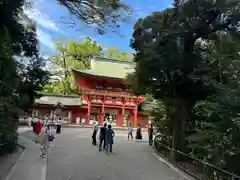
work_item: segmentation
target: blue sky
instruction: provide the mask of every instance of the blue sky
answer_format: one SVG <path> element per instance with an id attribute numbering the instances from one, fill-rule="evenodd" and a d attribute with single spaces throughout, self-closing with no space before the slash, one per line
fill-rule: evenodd
<path id="1" fill-rule="evenodd" d="M 70 19 L 70 15 L 66 9 L 58 4 L 56 0 L 34 0 L 33 8 L 25 10 L 26 14 L 37 23 L 37 33 L 40 43 L 40 50 L 42 55 L 48 56 L 52 54 L 56 53 L 55 48 L 54 42 L 62 38 L 68 41 L 73 41 L 81 38 L 86 36 L 90 36 L 100 44 L 108 46 L 116 46 L 120 47 L 121 51 L 126 51 L 130 52 L 133 51 L 129 45 L 130 40 L 133 30 L 134 24 L 138 18 L 143 17 L 150 14 L 151 12 L 158 11 L 171 6 L 173 0 L 124 0 L 124 2 L 134 9 L 134 14 L 131 22 L 125 23 L 119 28 L 119 32 L 125 36 L 121 36 L 115 33 L 108 32 L 103 35 L 99 35 L 94 29 L 95 28 L 87 27 L 83 22 L 78 22 L 77 27 L 72 27 L 68 24 L 64 23 L 65 21 Z"/>

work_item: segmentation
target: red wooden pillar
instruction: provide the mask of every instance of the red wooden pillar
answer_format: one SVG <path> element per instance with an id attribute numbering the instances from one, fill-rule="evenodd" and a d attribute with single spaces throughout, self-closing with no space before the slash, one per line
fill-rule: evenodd
<path id="1" fill-rule="evenodd" d="M 84 95 L 83 98 L 87 103 L 88 104 L 88 108 L 87 117 L 86 124 L 89 124 L 91 116 L 91 100 L 90 95 Z"/>
<path id="2" fill-rule="evenodd" d="M 68 123 L 72 124 L 72 111 L 70 110 L 68 114 L 69 123 L 68 121 Z"/>
<path id="3" fill-rule="evenodd" d="M 124 127 L 124 121 L 125 107 L 126 97 L 123 97 L 122 100 L 122 106 L 123 104 L 122 108 L 121 121 L 121 125 L 119 126 Z"/>
<path id="4" fill-rule="evenodd" d="M 88 105 L 88 109 L 87 120 L 86 124 L 88 125 L 90 123 L 91 115 L 91 102 L 89 100 Z"/>
<path id="5" fill-rule="evenodd" d="M 100 120 L 100 125 L 102 125 L 104 121 L 105 111 L 105 105 L 103 100 L 103 103 L 101 107 Z"/>
<path id="6" fill-rule="evenodd" d="M 125 111 L 125 107 L 123 105 L 122 109 L 121 122 L 121 127 L 124 127 L 124 117 Z"/>
<path id="7" fill-rule="evenodd" d="M 134 110 L 134 125 L 133 123 L 134 127 L 137 127 L 137 115 L 138 109 L 138 105 L 136 103 Z"/>

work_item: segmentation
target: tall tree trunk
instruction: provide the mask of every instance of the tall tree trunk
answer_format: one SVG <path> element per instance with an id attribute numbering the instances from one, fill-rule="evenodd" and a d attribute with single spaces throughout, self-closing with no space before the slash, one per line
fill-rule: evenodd
<path id="1" fill-rule="evenodd" d="M 173 126 L 172 145 L 172 149 L 184 152 L 185 148 L 185 136 L 186 126 L 190 116 L 190 109 L 188 105 L 188 104 L 183 101 L 179 100 L 176 100 L 174 103 L 174 107 Z M 171 154 L 171 159 L 176 161 L 177 160 L 180 158 L 178 153 L 176 151 L 172 151 Z"/>

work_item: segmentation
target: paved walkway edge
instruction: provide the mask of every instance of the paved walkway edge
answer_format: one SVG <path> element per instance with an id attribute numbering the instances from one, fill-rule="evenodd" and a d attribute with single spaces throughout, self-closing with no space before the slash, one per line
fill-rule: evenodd
<path id="1" fill-rule="evenodd" d="M 46 178 L 46 164 L 47 160 L 39 157 L 39 147 L 32 141 L 28 139 L 21 136 L 19 136 L 19 145 L 25 148 L 23 152 L 15 164 L 12 168 L 7 176 L 4 180 L 45 180 Z"/>
<path id="2" fill-rule="evenodd" d="M 19 158 L 10 171 L 7 176 L 4 180 L 10 180 L 11 177 L 14 170 L 15 168 L 16 170 L 17 165 L 20 160 L 24 155 L 25 151 L 26 153 L 26 148 L 21 145 L 20 145 L 23 149 L 24 147 L 24 149 L 22 153 Z"/>
<path id="3" fill-rule="evenodd" d="M 153 152 L 153 155 L 160 161 L 166 165 L 181 176 L 187 180 L 195 180 L 194 178 L 189 175 L 178 168 L 163 158 L 158 154 L 155 152 Z"/>

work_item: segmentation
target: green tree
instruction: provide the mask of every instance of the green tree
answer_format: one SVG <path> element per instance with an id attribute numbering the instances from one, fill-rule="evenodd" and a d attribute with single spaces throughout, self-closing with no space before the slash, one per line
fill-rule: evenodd
<path id="1" fill-rule="evenodd" d="M 17 138 L 17 124 L 20 109 L 26 110 L 31 106 L 36 96 L 38 96 L 37 91 L 41 91 L 42 87 L 48 80 L 48 74 L 42 69 L 43 63 L 38 53 L 38 41 L 36 37 L 36 31 L 34 23 L 29 20 L 26 16 L 23 16 L 23 7 L 24 1 L 12 1 L 2 0 L 0 6 L 0 14 L 2 15 L 2 19 L 0 23 L 0 89 L 0 97 L 1 101 L 0 106 L 0 143 L 10 142 L 5 147 L 6 151 L 14 150 Z M 23 19 L 25 23 L 23 25 Z"/>
<path id="2" fill-rule="evenodd" d="M 1 41 L 0 46 L 0 60 L 1 58 L 0 65 L 0 144 L 2 144 L 8 142 L 8 144 L 4 146 L 3 151 L 3 153 L 8 152 L 10 152 L 15 149 L 16 142 L 17 138 L 17 131 L 16 133 L 17 126 L 17 122 L 15 118 L 16 116 L 17 110 L 18 110 L 16 106 L 18 99 L 14 90 L 17 86 L 16 86 L 19 81 L 19 77 L 16 71 L 17 65 L 17 64 L 12 57 L 11 51 L 7 43 L 8 42 L 6 37 L 5 36 L 5 41 Z M 2 35 L 1 40 L 3 40 L 3 36 Z"/>
<path id="3" fill-rule="evenodd" d="M 153 94 L 154 98 L 158 99 L 162 99 L 166 106 L 171 106 L 171 114 L 166 115 L 172 119 L 172 148 L 182 151 L 184 151 L 186 126 L 190 119 L 193 107 L 196 102 L 205 98 L 210 95 L 215 93 L 217 86 L 219 86 L 219 79 L 216 78 L 216 74 L 211 74 L 211 68 L 210 59 L 207 58 L 204 48 L 204 40 L 210 40 L 215 43 L 218 32 L 223 32 L 232 37 L 238 33 L 239 11 L 239 1 L 210 1 L 200 0 L 198 1 L 191 0 L 187 1 L 175 1 L 173 8 L 166 9 L 162 12 L 157 12 L 138 21 L 135 26 L 131 46 L 137 51 L 134 59 L 136 63 L 136 71 L 134 75 L 134 83 L 133 87 L 137 87 L 136 92 L 143 94 L 147 92 Z M 171 155 L 175 158 L 175 152 Z"/>
<path id="4" fill-rule="evenodd" d="M 21 108 L 28 108 L 32 103 L 37 95 L 37 91 L 41 89 L 40 87 L 46 83 L 48 78 L 47 73 L 41 68 L 45 65 L 42 60 L 39 56 L 39 48 L 38 41 L 36 35 L 36 27 L 34 23 L 23 14 L 23 6 L 26 1 L 14 1 L 10 2 L 6 0 L 3 0 L 0 6 L 0 10 L 2 14 L 3 19 L 0 26 L 0 35 L 3 40 L 2 43 L 3 48 L 7 49 L 6 53 L 10 56 L 15 56 L 14 59 L 17 64 L 16 70 L 21 79 L 18 83 L 17 91 L 21 97 L 28 96 L 29 102 L 25 104 L 25 107 L 21 106 Z M 8 43 L 3 43 L 4 40 Z M 6 46 L 11 46 L 8 48 Z M 19 102 L 20 104 L 23 102 Z M 26 101 L 26 99 L 23 100 Z"/>
<path id="5" fill-rule="evenodd" d="M 108 58 L 119 60 L 123 60 L 130 61 L 134 58 L 133 57 L 132 53 L 125 52 L 121 52 L 119 47 L 109 47 L 109 49 L 108 47 L 104 53 L 104 55 Z"/>
<path id="6" fill-rule="evenodd" d="M 89 68 L 90 64 L 89 63 L 89 59 L 93 56 L 102 56 L 102 46 L 99 45 L 89 37 L 85 39 L 80 43 L 74 42 L 65 43 L 67 42 L 58 42 L 57 45 L 57 49 L 59 54 L 49 59 L 52 65 L 51 68 L 55 70 L 51 71 L 52 76 L 51 79 L 51 83 L 46 86 L 45 87 L 44 91 L 46 92 L 50 92 L 66 94 L 78 94 L 80 93 L 76 87 L 74 83 L 74 82 L 71 71 L 72 71 L 72 68 L 79 69 L 84 69 Z"/>
<path id="7" fill-rule="evenodd" d="M 79 43 L 77 42 L 69 42 L 67 43 L 63 41 L 57 42 L 57 46 L 58 54 L 48 59 L 50 60 L 51 66 L 50 68 L 54 70 L 50 70 L 52 74 L 50 84 L 47 84 L 44 89 L 45 92 L 57 93 L 66 94 L 80 94 L 79 90 L 76 88 L 72 74 L 71 75 L 72 68 L 77 69 L 85 69 L 90 67 L 89 58 L 96 56 L 97 57 L 103 57 L 120 60 L 130 60 L 132 54 L 120 51 L 119 48 L 115 47 L 105 48 L 102 46 L 97 44 L 97 42 L 88 37 Z"/>
<path id="8" fill-rule="evenodd" d="M 237 166 L 237 162 L 239 162 L 240 158 L 240 150 L 239 152 L 240 144 L 240 125 L 239 106 L 240 96 L 239 91 L 225 87 L 218 92 L 215 96 L 210 97 L 206 100 L 198 102 L 195 106 L 194 109 L 196 113 L 194 126 L 194 130 L 188 138 L 188 146 L 191 150 L 191 154 L 198 158 L 211 163 L 228 171 L 236 174 L 240 175 L 239 170 L 239 166 Z M 227 179 L 229 175 L 217 172 L 215 179 Z M 205 168 L 207 175 L 213 174 L 213 169 Z"/>
<path id="9" fill-rule="evenodd" d="M 206 40 L 203 48 L 207 51 L 204 52 L 205 57 L 210 60 L 211 68 L 211 75 L 215 77 L 217 81 L 221 84 L 226 84 L 234 88 L 238 87 L 238 84 L 236 80 L 239 78 L 239 72 L 240 68 L 239 59 L 240 57 L 238 52 L 240 51 L 240 39 L 225 33 L 220 32 L 214 37 L 214 41 L 210 40 Z"/>

